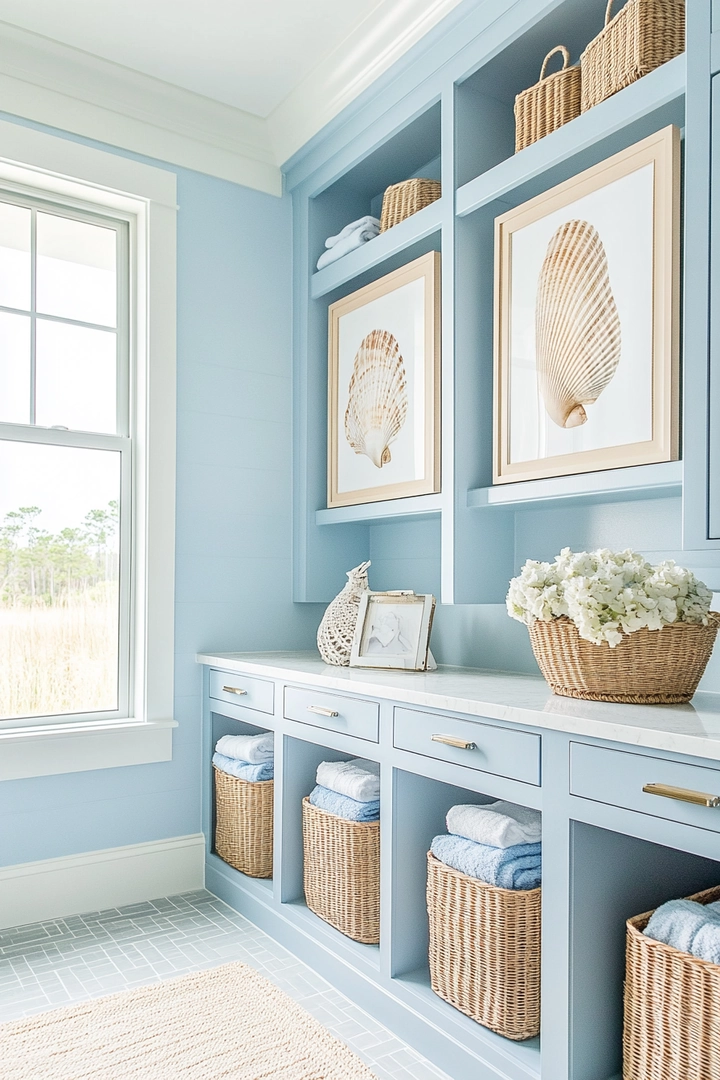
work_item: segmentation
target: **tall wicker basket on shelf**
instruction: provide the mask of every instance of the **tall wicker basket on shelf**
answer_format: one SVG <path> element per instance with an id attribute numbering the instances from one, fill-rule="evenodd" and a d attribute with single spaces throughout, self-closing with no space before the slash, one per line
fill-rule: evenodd
<path id="1" fill-rule="evenodd" d="M 540 938 L 541 888 L 522 891 L 501 889 L 469 877 L 445 865 L 428 852 L 427 901 L 430 933 L 429 948 L 431 987 L 440 997 L 477 1022 L 509 1039 L 518 1041 L 537 1036 L 540 1028 Z"/>
<path id="2" fill-rule="evenodd" d="M 516 153 L 580 115 L 581 107 L 581 75 L 579 66 L 569 67 L 570 56 L 566 46 L 557 46 L 544 58 L 538 83 L 521 92 L 516 98 L 514 107 L 516 128 L 515 147 Z M 563 55 L 563 68 L 549 75 L 545 75 L 548 62 L 557 52 Z"/>
<path id="3" fill-rule="evenodd" d="M 441 185 L 438 181 L 422 178 L 414 178 L 388 187 L 384 192 L 381 215 L 381 232 L 385 231 L 427 206 L 441 197 Z"/>
<path id="4" fill-rule="evenodd" d="M 379 822 L 358 822 L 346 820 L 312 805 L 307 797 L 302 802 L 304 853 L 304 890 L 308 907 L 322 919 L 353 940 L 367 944 L 379 944 L 380 910 L 380 845 Z"/>
<path id="5" fill-rule="evenodd" d="M 582 111 L 584 112 L 683 52 L 685 48 L 685 0 L 631 0 L 612 18 L 613 0 L 608 0 L 604 28 L 586 48 L 581 57 L 582 87 Z"/>
<path id="6" fill-rule="evenodd" d="M 215 835 L 215 849 L 220 858 L 236 869 L 249 876 L 260 878 L 271 878 L 273 871 L 273 814 L 274 780 L 250 782 L 229 775 L 213 765 L 215 780 L 216 822 Z"/>
<path id="7" fill-rule="evenodd" d="M 643 932 L 649 921 L 652 911 L 627 921 L 625 992 L 624 997 L 623 1080 L 720 1080 L 720 967 L 645 936 Z M 720 886 L 689 897 L 703 905 L 720 899 Z"/>
<path id="8" fill-rule="evenodd" d="M 679 622 L 663 626 L 660 630 L 642 629 L 627 635 L 612 649 L 607 643 L 597 644 L 582 639 L 574 623 L 566 616 L 546 621 L 535 620 L 528 627 L 532 647 L 541 672 L 555 694 L 582 699 L 639 704 L 667 704 L 689 702 L 695 692 L 710 657 L 720 624 L 720 613 L 710 612 L 708 625 Z"/>

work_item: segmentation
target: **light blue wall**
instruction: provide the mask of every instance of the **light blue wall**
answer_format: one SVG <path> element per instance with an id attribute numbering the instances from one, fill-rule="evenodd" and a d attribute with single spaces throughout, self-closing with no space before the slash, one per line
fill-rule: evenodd
<path id="1" fill-rule="evenodd" d="M 290 603 L 290 200 L 281 200 L 183 169 L 174 169 L 178 179 L 178 371 L 176 597 L 176 683 L 174 748 L 172 762 L 0 783 L 0 866 L 193 833 L 200 830 L 199 757 L 200 671 L 194 660 L 195 651 L 311 646 L 320 611 Z"/>

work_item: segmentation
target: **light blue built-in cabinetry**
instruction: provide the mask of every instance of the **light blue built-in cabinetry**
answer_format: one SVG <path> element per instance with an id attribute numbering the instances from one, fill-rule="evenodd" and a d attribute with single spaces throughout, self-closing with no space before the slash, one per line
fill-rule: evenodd
<path id="1" fill-rule="evenodd" d="M 558 42 L 567 45 L 574 61 L 603 25 L 606 0 L 463 0 L 448 17 L 290 161 L 286 176 L 294 207 L 294 442 L 295 599 L 327 602 L 339 589 L 347 569 L 380 549 L 386 553 L 373 570 L 373 588 L 425 587 L 414 567 L 434 565 L 443 603 L 482 604 L 502 602 L 509 579 L 527 557 L 551 557 L 562 547 L 633 546 L 655 559 L 674 557 L 695 569 L 713 587 L 720 590 L 720 440 L 710 432 L 720 424 L 720 376 L 711 375 L 710 355 L 718 355 L 718 319 L 710 322 L 711 296 L 718 296 L 717 270 L 710 281 L 709 225 L 718 184 L 710 185 L 712 72 L 720 68 L 716 6 L 707 0 L 688 3 L 688 51 L 521 152 L 514 154 L 514 95 L 537 81 L 543 57 Z M 495 217 L 671 123 L 683 132 L 683 461 L 584 475 L 492 487 L 493 245 Z M 326 500 L 327 305 L 431 249 L 442 252 L 442 493 L 329 511 Z M 442 178 L 442 199 L 320 272 L 313 270 L 326 238 L 355 217 L 378 209 L 385 186 L 416 174 Z"/>
<path id="2" fill-rule="evenodd" d="M 206 887 L 252 920 L 457 1080 L 615 1080 L 621 1069 L 625 920 L 665 901 L 720 883 L 720 811 L 643 792 L 646 783 L 662 784 L 720 795 L 720 695 L 699 694 L 690 706 L 624 706 L 554 697 L 540 678 L 449 668 L 426 674 L 329 668 L 315 654 L 200 655 L 204 668 L 203 829 L 207 838 Z M 488 1031 L 437 997 L 429 987 L 425 857 L 433 836 L 445 830 L 445 814 L 452 804 L 507 799 L 543 811 L 542 1009 L 540 1038 L 515 1043 Z M 326 924 L 305 906 L 303 887 L 302 799 L 313 789 L 318 762 L 359 756 L 381 763 L 381 926 L 379 947 L 356 944 Z M 220 735 L 263 731 L 275 732 L 275 805 L 273 880 L 254 880 L 226 865 L 215 853 L 211 754 Z M 467 750 L 433 741 L 432 734 L 451 736 L 467 744 Z"/>

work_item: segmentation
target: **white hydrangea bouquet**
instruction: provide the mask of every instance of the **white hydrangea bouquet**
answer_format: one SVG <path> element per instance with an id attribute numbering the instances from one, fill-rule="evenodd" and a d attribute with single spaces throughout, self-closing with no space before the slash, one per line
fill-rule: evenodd
<path id="1" fill-rule="evenodd" d="M 720 620 L 710 609 L 713 593 L 689 571 L 668 560 L 654 566 L 633 550 L 614 552 L 607 549 L 576 553 L 565 547 L 552 563 L 528 560 L 510 584 L 506 602 L 509 616 L 528 625 L 532 645 L 541 670 L 556 693 L 570 696 L 633 702 L 688 701 L 694 692 L 711 653 Z"/>

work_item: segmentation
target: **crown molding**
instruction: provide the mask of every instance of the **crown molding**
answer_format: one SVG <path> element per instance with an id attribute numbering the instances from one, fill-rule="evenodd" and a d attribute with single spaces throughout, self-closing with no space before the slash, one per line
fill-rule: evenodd
<path id="1" fill-rule="evenodd" d="M 282 177 L 271 146 L 266 121 L 259 117 L 14 26 L 0 22 L 0 108 L 4 112 L 163 161 L 203 172 L 275 195 L 282 194 Z"/>
<path id="2" fill-rule="evenodd" d="M 0 111 L 171 164 L 189 168 L 275 195 L 282 194 L 282 165 L 463 0 L 382 0 L 371 14 L 317 67 L 307 75 L 266 119 L 7 23 L 0 22 Z"/>
<path id="3" fill-rule="evenodd" d="M 268 117 L 269 136 L 278 162 L 285 163 L 299 149 L 458 5 L 462 0 L 382 0 L 378 7 L 318 66 L 303 79 Z"/>

